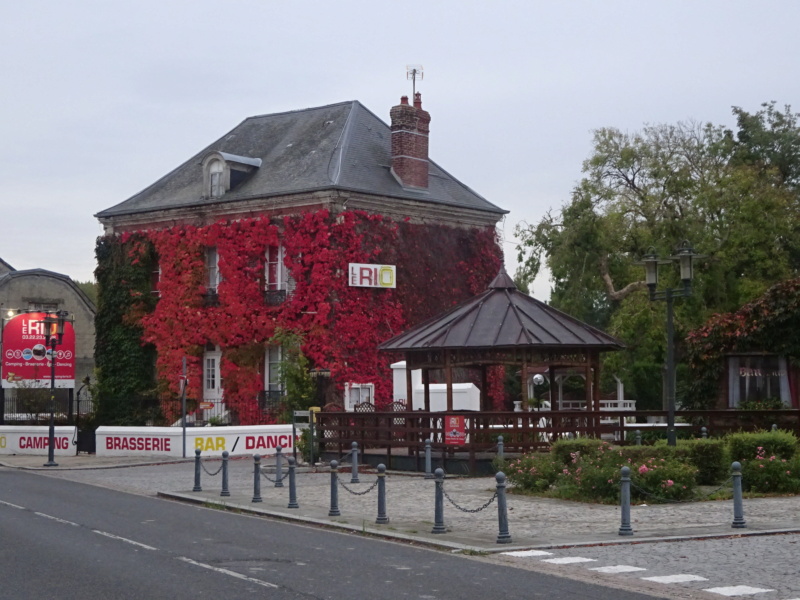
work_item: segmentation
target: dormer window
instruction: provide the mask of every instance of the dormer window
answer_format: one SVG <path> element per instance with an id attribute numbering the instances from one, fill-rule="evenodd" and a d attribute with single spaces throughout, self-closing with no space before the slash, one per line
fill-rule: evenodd
<path id="1" fill-rule="evenodd" d="M 224 163 L 220 160 L 215 160 L 210 163 L 208 171 L 210 190 L 209 196 L 213 198 L 217 198 L 222 196 L 226 190 L 224 189 L 222 179 L 223 181 Z"/>
<path id="2" fill-rule="evenodd" d="M 242 184 L 253 172 L 261 166 L 261 159 L 242 156 L 221 152 L 211 152 L 203 159 L 203 196 L 207 198 L 220 198 L 226 193 Z"/>

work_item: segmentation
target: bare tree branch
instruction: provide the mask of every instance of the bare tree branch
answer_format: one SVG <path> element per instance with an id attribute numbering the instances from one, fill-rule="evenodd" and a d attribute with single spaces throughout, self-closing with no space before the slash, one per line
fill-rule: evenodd
<path id="1" fill-rule="evenodd" d="M 619 290 L 615 290 L 614 285 L 609 272 L 607 256 L 604 256 L 599 259 L 599 264 L 602 278 L 605 284 L 609 296 L 612 300 L 619 301 L 623 299 L 633 292 L 646 286 L 645 281 L 636 281 L 629 284 Z"/>

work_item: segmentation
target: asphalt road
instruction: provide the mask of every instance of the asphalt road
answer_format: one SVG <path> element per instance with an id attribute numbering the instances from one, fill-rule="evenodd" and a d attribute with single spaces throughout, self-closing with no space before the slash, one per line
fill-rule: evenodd
<path id="1" fill-rule="evenodd" d="M 225 598 L 392 599 L 416 598 L 434 600 L 565 598 L 632 600 L 652 597 L 473 558 L 375 539 L 177 503 L 19 471 L 0 469 L 0 598 L 83 599 Z"/>

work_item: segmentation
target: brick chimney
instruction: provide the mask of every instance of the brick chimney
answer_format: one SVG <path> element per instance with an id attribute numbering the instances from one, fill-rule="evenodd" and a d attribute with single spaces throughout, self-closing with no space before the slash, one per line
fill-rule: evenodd
<path id="1" fill-rule="evenodd" d="M 421 93 L 417 92 L 414 98 L 413 106 L 409 105 L 407 96 L 403 96 L 399 105 L 393 107 L 390 112 L 391 122 L 391 172 L 396 177 L 403 187 L 424 189 L 428 189 L 428 143 L 430 114 L 422 109 Z"/>

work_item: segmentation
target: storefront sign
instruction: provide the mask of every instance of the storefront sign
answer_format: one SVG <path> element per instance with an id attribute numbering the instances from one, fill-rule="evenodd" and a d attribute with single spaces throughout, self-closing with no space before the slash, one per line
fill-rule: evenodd
<path id="1" fill-rule="evenodd" d="M 2 366 L 0 374 L 2 378 L 2 387 L 7 388 L 30 387 L 50 387 L 51 377 L 51 351 L 45 344 L 44 325 L 41 321 L 46 317 L 47 313 L 38 312 L 19 314 L 7 320 L 3 329 L 2 344 Z M 75 333 L 71 322 L 67 321 L 64 325 L 64 331 L 62 343 L 56 346 L 55 388 L 74 388 L 75 378 Z"/>
<path id="2" fill-rule="evenodd" d="M 194 456 L 196 448 L 200 450 L 202 456 L 221 456 L 225 450 L 232 456 L 259 454 L 263 456 L 275 454 L 279 445 L 284 453 L 293 451 L 292 425 L 265 425 L 260 426 L 202 427 L 191 427 L 186 429 L 186 457 Z M 96 434 L 96 455 L 101 456 L 164 455 L 183 457 L 183 429 L 179 427 L 104 427 L 98 427 Z"/>
<path id="3" fill-rule="evenodd" d="M 354 263 L 349 263 L 349 285 L 355 287 L 392 288 L 396 288 L 396 267 L 393 265 L 378 265 Z"/>
<path id="4" fill-rule="evenodd" d="M 49 426 L 0 426 L 0 454 L 19 454 L 48 456 L 49 443 Z M 54 431 L 54 456 L 75 456 L 76 426 L 55 426 Z"/>
<path id="5" fill-rule="evenodd" d="M 463 445 L 466 441 L 465 418 L 461 415 L 449 415 L 445 417 L 445 445 Z"/>

